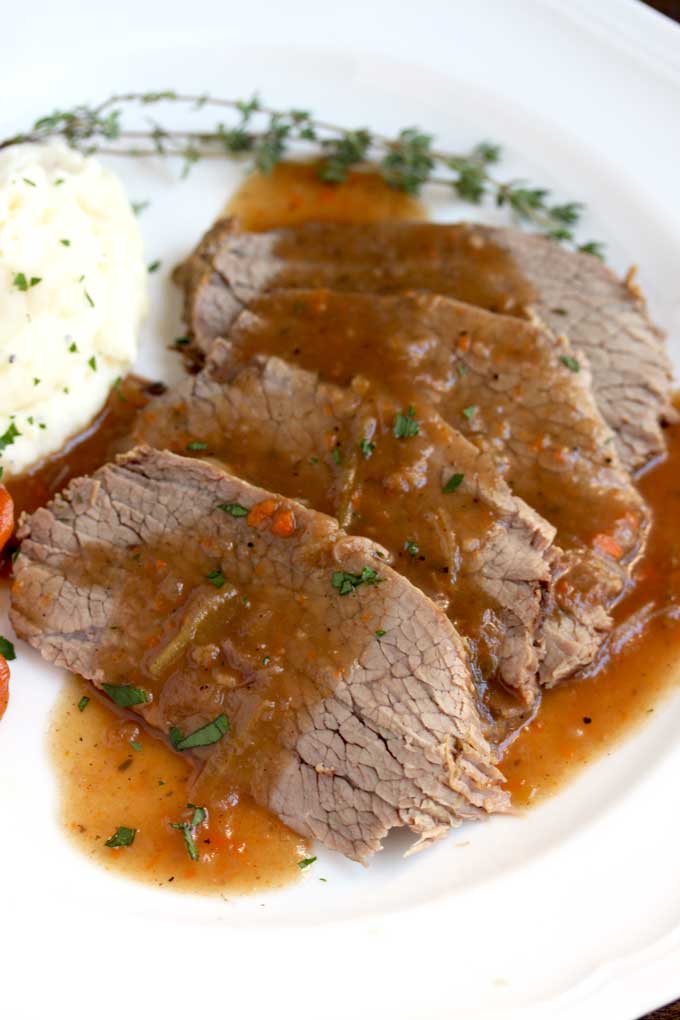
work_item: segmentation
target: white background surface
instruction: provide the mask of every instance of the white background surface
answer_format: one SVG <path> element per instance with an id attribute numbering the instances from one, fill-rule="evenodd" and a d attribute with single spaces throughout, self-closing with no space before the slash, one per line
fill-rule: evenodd
<path id="1" fill-rule="evenodd" d="M 367 870 L 324 854 L 300 884 L 278 895 L 230 901 L 175 896 L 120 880 L 96 869 L 66 845 L 54 821 L 54 792 L 43 740 L 59 678 L 22 645 L 13 668 L 12 703 L 0 729 L 0 1012 L 10 1020 L 209 1014 L 217 1017 L 312 1016 L 318 1020 L 564 1017 L 628 1020 L 680 994 L 680 879 L 678 801 L 680 698 L 671 699 L 644 730 L 593 768 L 563 794 L 526 817 L 466 828 L 428 853 L 403 862 L 399 837 Z M 309 107 L 327 119 L 389 131 L 414 123 L 436 133 L 443 147 L 461 150 L 486 137 L 504 144 L 506 169 L 589 205 L 582 238 L 602 238 L 617 269 L 638 261 L 654 315 L 669 332 L 677 364 L 680 360 L 680 117 L 680 30 L 647 10 L 623 0 L 421 2 L 404 8 L 389 2 L 238 4 L 118 3 L 105 11 L 67 0 L 57 5 L 37 2 L 10 10 L 0 41 L 0 136 L 59 106 L 100 99 L 111 91 L 165 87 L 243 97 L 257 89 L 272 105 Z M 179 331 L 179 302 L 166 276 L 222 206 L 240 173 L 228 165 L 201 165 L 180 185 L 167 165 L 116 163 L 132 200 L 153 200 L 142 220 L 149 261 L 162 257 L 163 269 L 151 279 L 153 312 L 146 330 L 140 370 L 168 377 L 176 367 L 163 348 Z M 475 211 L 436 203 L 434 215 L 454 219 Z"/>

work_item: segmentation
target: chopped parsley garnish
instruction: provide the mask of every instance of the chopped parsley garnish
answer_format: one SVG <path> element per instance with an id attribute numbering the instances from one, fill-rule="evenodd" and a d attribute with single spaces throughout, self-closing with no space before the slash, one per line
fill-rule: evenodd
<path id="1" fill-rule="evenodd" d="M 127 402 L 127 398 L 123 395 L 121 389 L 122 379 L 119 375 L 115 380 L 113 384 L 113 388 L 116 392 L 119 400 L 123 402 Z"/>
<path id="2" fill-rule="evenodd" d="M 341 596 L 353 594 L 358 587 L 364 584 L 371 586 L 381 583 L 378 573 L 372 568 L 364 567 L 360 574 L 341 571 L 335 571 L 332 575 L 332 587 L 337 590 Z"/>
<path id="3" fill-rule="evenodd" d="M 69 247 L 71 245 L 71 241 L 68 239 L 60 239 L 60 244 L 65 247 Z"/>
<path id="4" fill-rule="evenodd" d="M 96 357 L 92 356 L 88 361 L 88 364 L 90 368 L 94 371 L 98 370 L 97 369 Z"/>
<path id="5" fill-rule="evenodd" d="M 192 804 L 188 804 L 187 808 L 193 811 L 190 822 L 170 823 L 172 828 L 182 831 L 185 844 L 189 857 L 195 862 L 199 861 L 199 856 L 195 841 L 195 831 L 198 826 L 204 823 L 207 817 L 207 812 L 205 808 L 197 807 Z"/>
<path id="6" fill-rule="evenodd" d="M 414 542 L 410 540 L 406 540 L 404 544 L 404 550 L 414 557 L 418 554 L 419 550 L 419 546 Z"/>
<path id="7" fill-rule="evenodd" d="M 2 466 L 0 466 L 0 480 L 2 479 L 4 472 L 4 467 Z"/>
<path id="8" fill-rule="evenodd" d="M 142 745 L 139 741 L 135 740 L 129 740 L 130 745 L 135 752 L 142 752 Z"/>
<path id="9" fill-rule="evenodd" d="M 342 464 L 342 460 L 339 446 L 335 446 L 331 452 L 331 456 L 334 462 L 339 466 Z"/>
<path id="10" fill-rule="evenodd" d="M 370 458 L 375 450 L 376 444 L 364 437 L 359 444 L 359 447 L 365 459 L 370 459 Z"/>
<path id="11" fill-rule="evenodd" d="M 575 358 L 571 356 L 565 355 L 560 357 L 561 363 L 565 365 L 569 370 L 575 373 L 579 372 L 581 367 L 579 361 Z"/>
<path id="12" fill-rule="evenodd" d="M 190 344 L 190 338 L 187 336 L 182 336 L 174 339 L 174 345 L 178 347 L 184 346 Z"/>
<path id="13" fill-rule="evenodd" d="M 33 385 L 35 386 L 39 385 L 41 381 L 40 378 L 34 377 L 33 380 Z"/>
<path id="14" fill-rule="evenodd" d="M 208 449 L 208 444 L 203 441 L 196 440 L 191 442 L 187 443 L 186 449 L 190 451 L 202 451 Z"/>
<path id="15" fill-rule="evenodd" d="M 136 835 L 137 829 L 124 826 L 119 826 L 111 837 L 106 841 L 105 845 L 110 848 L 129 847 L 133 844 Z"/>
<path id="16" fill-rule="evenodd" d="M 551 313 L 563 316 L 567 315 L 567 311 L 565 308 L 561 307 L 556 307 L 551 309 Z"/>
<path id="17" fill-rule="evenodd" d="M 154 273 L 160 268 L 161 264 L 161 260 L 157 259 L 152 262 L 148 265 L 147 269 L 149 273 Z"/>
<path id="18" fill-rule="evenodd" d="M 458 362 L 457 369 L 458 373 L 461 377 L 465 375 L 467 371 L 467 365 L 463 362 Z"/>
<path id="19" fill-rule="evenodd" d="M 386 634 L 386 632 L 384 629 L 380 628 L 375 631 L 375 637 L 380 638 Z"/>
<path id="20" fill-rule="evenodd" d="M 15 423 L 11 422 L 7 429 L 0 437 L 0 454 L 8 446 L 13 444 L 16 438 L 20 436 L 21 434 L 16 427 Z"/>
<path id="21" fill-rule="evenodd" d="M 124 708 L 146 703 L 152 701 L 152 694 L 147 690 L 130 685 L 116 685 L 104 683 L 102 686 L 107 695 L 119 706 Z"/>
<path id="22" fill-rule="evenodd" d="M 84 289 L 84 295 L 88 303 L 89 303 L 90 307 L 95 307 L 95 303 L 92 298 L 87 289 L 85 287 Z"/>
<path id="23" fill-rule="evenodd" d="M 83 712 L 91 700 L 89 696 L 83 696 L 78 703 L 77 707 L 79 712 Z"/>
<path id="24" fill-rule="evenodd" d="M 270 656 L 266 655 L 261 661 L 263 666 L 267 666 L 270 662 L 271 660 Z"/>
<path id="25" fill-rule="evenodd" d="M 474 416 L 477 411 L 477 405 L 471 405 L 464 408 L 462 412 L 463 416 L 469 420 Z"/>
<path id="26" fill-rule="evenodd" d="M 36 277 L 31 277 L 29 281 L 23 272 L 19 273 L 16 273 L 13 280 L 13 285 L 20 291 L 25 292 L 37 285 L 41 282 L 42 278 Z"/>
<path id="27" fill-rule="evenodd" d="M 446 494 L 454 492 L 459 488 L 464 479 L 464 474 L 460 473 L 454 473 L 442 488 L 442 492 Z"/>
<path id="28" fill-rule="evenodd" d="M 317 861 L 317 857 L 315 855 L 314 857 L 306 858 L 298 862 L 297 866 L 301 871 L 307 868 Z"/>
<path id="29" fill-rule="evenodd" d="M 0 635 L 0 654 L 8 661 L 16 660 L 16 652 L 13 643 L 4 637 Z"/>
<path id="30" fill-rule="evenodd" d="M 59 178 L 54 181 L 54 186 L 59 186 L 63 185 L 65 179 L 63 178 Z"/>
<path id="31" fill-rule="evenodd" d="M 36 187 L 36 185 L 34 181 L 26 177 L 22 177 L 22 180 L 27 184 L 32 187 Z"/>
<path id="32" fill-rule="evenodd" d="M 218 569 L 215 569 L 206 575 L 206 577 L 215 588 L 220 588 L 224 586 L 225 582 L 225 578 L 222 572 Z"/>
<path id="33" fill-rule="evenodd" d="M 144 201 L 136 202 L 132 202 L 131 205 L 134 215 L 139 216 L 150 204 L 149 200 Z"/>
<path id="34" fill-rule="evenodd" d="M 309 463 L 314 465 L 319 463 L 319 458 L 316 456 L 311 456 L 307 459 Z"/>
<path id="35" fill-rule="evenodd" d="M 249 509 L 238 503 L 224 503 L 222 504 L 218 504 L 217 508 L 234 517 L 238 518 L 247 516 L 249 512 Z"/>
<path id="36" fill-rule="evenodd" d="M 393 435 L 397 438 L 410 438 L 419 434 L 420 430 L 419 422 L 415 418 L 415 410 L 412 405 L 407 408 L 406 413 L 398 412 L 395 418 L 393 426 Z"/>
<path id="37" fill-rule="evenodd" d="M 76 343 L 75 341 L 70 344 L 69 348 L 69 352 L 74 353 L 78 352 L 78 348 Z"/>
<path id="38" fill-rule="evenodd" d="M 182 751 L 198 747 L 208 746 L 220 741 L 230 729 L 230 722 L 226 715 L 220 714 L 215 719 L 187 735 L 183 736 L 179 728 L 173 725 L 168 736 L 175 750 Z"/>

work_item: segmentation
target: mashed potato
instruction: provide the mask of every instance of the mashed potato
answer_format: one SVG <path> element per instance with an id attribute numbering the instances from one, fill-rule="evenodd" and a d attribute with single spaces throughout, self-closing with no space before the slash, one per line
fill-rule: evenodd
<path id="1" fill-rule="evenodd" d="M 139 227 L 118 179 L 91 157 L 84 157 L 61 144 L 20 146 L 0 154 L 0 462 L 5 476 L 20 473 L 36 461 L 60 449 L 69 437 L 87 424 L 102 406 L 114 381 L 128 370 L 136 356 L 138 327 L 146 308 L 146 271 Z"/>

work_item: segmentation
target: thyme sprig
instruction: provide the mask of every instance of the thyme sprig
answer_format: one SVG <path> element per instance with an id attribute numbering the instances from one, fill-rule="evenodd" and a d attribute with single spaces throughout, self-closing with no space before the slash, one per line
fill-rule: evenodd
<path id="1" fill-rule="evenodd" d="M 319 156 L 319 176 L 328 183 L 343 183 L 351 170 L 377 169 L 391 187 L 416 196 L 427 183 L 451 189 L 459 199 L 477 205 L 487 201 L 508 209 L 515 222 L 536 228 L 553 239 L 601 257 L 603 247 L 597 242 L 576 245 L 575 230 L 584 206 L 577 202 L 555 203 L 548 189 L 533 186 L 521 179 L 501 180 L 494 171 L 501 159 L 500 146 L 484 141 L 463 155 L 437 150 L 433 136 L 413 127 L 403 129 L 394 139 L 364 128 L 348 129 L 314 117 L 309 111 L 297 109 L 278 110 L 263 104 L 257 96 L 245 101 L 167 91 L 116 93 L 95 106 L 81 105 L 39 118 L 28 131 L 0 141 L 0 150 L 23 142 L 41 142 L 58 137 L 85 154 L 174 157 L 182 160 L 182 177 L 201 159 L 250 156 L 256 169 L 267 174 L 293 150 L 310 149 Z M 147 108 L 165 103 L 183 104 L 197 111 L 206 107 L 228 109 L 234 116 L 228 125 L 221 121 L 208 130 L 171 129 L 150 118 L 144 128 L 130 128 L 122 120 L 127 107 Z"/>

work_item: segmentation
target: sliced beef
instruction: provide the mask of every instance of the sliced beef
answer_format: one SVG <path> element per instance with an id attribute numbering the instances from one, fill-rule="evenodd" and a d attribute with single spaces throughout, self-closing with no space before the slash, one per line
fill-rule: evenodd
<path id="1" fill-rule="evenodd" d="M 389 829 L 407 824 L 425 845 L 465 818 L 479 818 L 508 807 L 482 728 L 463 643 L 444 614 L 378 557 L 381 549 L 370 541 L 345 535 L 333 519 L 248 484 L 208 463 L 140 448 L 89 477 L 76 480 L 47 506 L 22 522 L 12 595 L 12 619 L 16 630 L 49 660 L 101 684 L 126 684 L 146 691 L 150 700 L 134 707 L 159 732 L 186 736 L 218 718 L 217 742 L 196 751 L 229 788 L 244 788 L 296 830 L 361 861 L 377 850 Z"/>
<path id="2" fill-rule="evenodd" d="M 278 358 L 257 357 L 239 368 L 226 342 L 216 340 L 204 370 L 169 391 L 139 416 L 133 441 L 183 453 L 199 443 L 201 456 L 216 457 L 236 473 L 336 517 L 346 530 L 380 542 L 395 566 L 440 606 L 470 644 L 473 660 L 485 678 L 495 677 L 519 694 L 524 707 L 533 705 L 537 692 L 536 675 L 543 653 L 542 626 L 555 554 L 550 545 L 555 531 L 511 491 L 495 470 L 493 459 L 452 428 L 423 402 L 403 405 L 389 396 L 367 392 L 362 380 L 347 388 L 320 382 L 317 375 L 286 364 Z"/>
<path id="3" fill-rule="evenodd" d="M 313 223 L 259 234 L 242 233 L 232 220 L 220 220 L 207 235 L 176 276 L 186 289 L 186 322 L 197 346 L 205 352 L 216 335 L 225 335 L 239 307 L 249 304 L 258 293 L 278 288 L 329 288 L 334 290 L 385 293 L 417 289 L 435 291 L 490 310 L 529 318 L 550 328 L 557 335 L 566 333 L 577 352 L 587 354 L 593 371 L 593 386 L 598 407 L 615 434 L 624 465 L 634 470 L 664 450 L 661 424 L 675 416 L 671 403 L 671 369 L 662 334 L 650 321 L 638 289 L 629 282 L 622 282 L 594 256 L 572 252 L 545 238 L 522 231 L 481 226 L 399 222 L 363 225 Z"/>
<path id="4" fill-rule="evenodd" d="M 274 354 L 346 386 L 358 372 L 366 381 L 388 388 L 404 406 L 426 402 L 434 404 L 443 418 L 489 455 L 514 492 L 557 528 L 557 543 L 567 554 L 555 592 L 555 612 L 547 626 L 551 634 L 541 673 L 543 682 L 550 685 L 591 660 L 611 623 L 607 608 L 625 589 L 631 568 L 645 543 L 647 510 L 619 460 L 610 435 L 593 402 L 586 360 L 576 358 L 566 341 L 557 342 L 539 327 L 432 294 L 382 296 L 325 292 L 281 291 L 259 297 L 233 324 L 229 334 L 236 353 L 246 360 L 259 352 Z"/>

